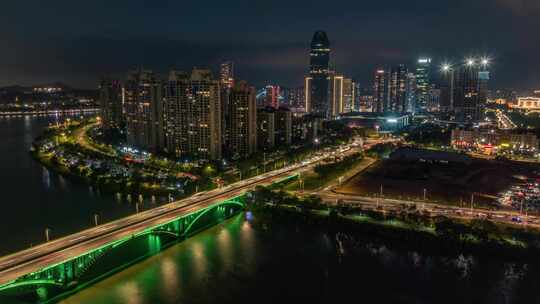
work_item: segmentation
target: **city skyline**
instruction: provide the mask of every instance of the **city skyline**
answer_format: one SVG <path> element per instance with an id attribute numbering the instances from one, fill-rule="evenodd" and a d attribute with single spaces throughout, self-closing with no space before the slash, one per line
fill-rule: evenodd
<path id="1" fill-rule="evenodd" d="M 380 64 L 412 66 L 418 57 L 429 56 L 435 64 L 452 59 L 457 60 L 465 56 L 489 56 L 494 59 L 495 78 L 492 82 L 495 88 L 535 89 L 540 82 L 540 60 L 537 55 L 540 49 L 540 43 L 528 38 L 530 31 L 538 25 L 539 5 L 533 1 L 485 0 L 472 3 L 433 3 L 418 0 L 411 3 L 353 3 L 342 1 L 347 11 L 342 10 L 327 16 L 317 10 L 318 2 L 312 5 L 275 3 L 279 10 L 256 3 L 253 10 L 242 9 L 242 1 L 208 8 L 209 17 L 221 9 L 225 15 L 242 14 L 245 18 L 238 21 L 228 17 L 231 26 L 244 29 L 243 35 L 227 36 L 219 26 L 223 17 L 214 17 L 205 24 L 193 19 L 201 13 L 194 3 L 195 14 L 184 16 L 174 3 L 143 5 L 139 3 L 109 7 L 102 1 L 83 8 L 67 2 L 59 2 L 33 10 L 25 19 L 25 27 L 15 13 L 2 20 L 11 26 L 4 26 L 4 38 L 0 54 L 0 85 L 49 83 L 57 80 L 79 87 L 95 88 L 100 75 L 121 75 L 127 70 L 143 67 L 165 75 L 169 69 L 186 70 L 193 66 L 217 70 L 219 64 L 227 60 L 235 61 L 237 75 L 258 87 L 272 82 L 288 87 L 302 86 L 308 64 L 309 38 L 315 30 L 325 30 L 332 41 L 332 65 L 362 84 L 369 83 L 374 69 Z M 87 23 L 78 21 L 94 15 L 100 15 L 95 22 Z M 6 11 L 22 10 L 18 4 L 9 3 Z M 143 28 L 133 24 L 137 19 L 151 25 Z M 368 21 L 387 20 L 375 27 Z M 460 24 L 452 22 L 459 14 Z M 241 22 L 250 22 L 249 29 Z M 285 27 L 280 24 L 295 25 Z"/>

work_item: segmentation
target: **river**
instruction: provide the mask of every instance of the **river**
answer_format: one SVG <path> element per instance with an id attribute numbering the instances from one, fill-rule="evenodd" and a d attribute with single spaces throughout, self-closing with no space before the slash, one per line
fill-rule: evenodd
<path id="1" fill-rule="evenodd" d="M 329 231 L 325 227 L 277 220 L 262 224 L 249 213 L 244 213 L 169 248 L 158 254 L 62 300 L 61 304 L 81 304 L 100 303 L 104 304 L 203 303 L 343 303 L 347 302 L 370 303 L 540 303 L 540 295 L 536 289 L 540 280 L 540 263 L 492 256 L 464 254 L 435 254 L 404 241 L 398 242 L 345 231 Z M 99 214 L 102 220 L 110 220 L 134 212 L 134 204 L 106 195 L 101 195 L 88 186 L 73 183 L 45 169 L 31 159 L 28 150 L 33 139 L 47 125 L 63 118 L 54 117 L 0 118 L 1 131 L 4 139 L 0 145 L 0 179 L 4 196 L 0 224 L 1 253 L 12 252 L 43 240 L 44 227 L 51 228 L 53 236 L 63 235 L 93 225 L 93 214 Z"/>

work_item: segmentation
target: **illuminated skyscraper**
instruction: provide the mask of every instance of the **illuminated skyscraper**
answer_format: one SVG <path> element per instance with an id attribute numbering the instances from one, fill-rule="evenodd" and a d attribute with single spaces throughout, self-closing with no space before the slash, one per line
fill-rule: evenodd
<path id="1" fill-rule="evenodd" d="M 229 112 L 227 128 L 229 132 L 229 138 L 228 151 L 234 159 L 247 157 L 256 151 L 257 147 L 257 124 L 256 93 L 255 88 L 250 86 L 245 81 L 241 81 L 232 88 L 229 96 L 228 109 Z"/>
<path id="2" fill-rule="evenodd" d="M 174 71 L 170 73 L 169 80 L 166 90 L 166 94 L 167 140 L 167 150 L 178 156 L 190 155 L 203 159 L 221 159 L 222 154 L 221 133 L 221 105 L 219 81 L 212 78 L 212 73 L 208 70 L 194 69 L 190 75 Z"/>
<path id="3" fill-rule="evenodd" d="M 272 107 L 274 108 L 278 108 L 280 104 L 280 87 L 277 85 L 267 85 L 265 88 L 266 95 L 265 96 L 264 106 Z"/>
<path id="4" fill-rule="evenodd" d="M 329 73 L 330 47 L 330 43 L 326 33 L 322 31 L 315 32 L 311 43 L 310 60 L 310 77 L 309 84 L 305 87 L 309 89 L 309 93 L 306 94 L 308 108 L 307 111 L 316 115 L 324 117 L 328 117 L 330 113 L 330 106 L 328 100 L 328 87 L 329 83 L 328 79 Z"/>
<path id="5" fill-rule="evenodd" d="M 429 95 L 428 95 L 430 87 L 430 74 L 431 58 L 420 58 L 417 62 L 415 77 L 416 77 L 416 102 L 415 111 L 421 113 L 426 111 Z"/>
<path id="6" fill-rule="evenodd" d="M 226 127 L 228 123 L 229 119 L 228 115 L 229 115 L 228 107 L 229 97 L 230 92 L 233 87 L 235 82 L 234 77 L 234 63 L 230 61 L 226 61 L 220 65 L 220 86 L 221 90 L 220 94 L 221 102 L 221 113 L 222 115 L 221 120 L 222 140 L 222 144 L 224 148 L 228 146 L 229 142 L 229 131 Z"/>
<path id="7" fill-rule="evenodd" d="M 483 117 L 482 107 L 486 104 L 487 96 L 487 85 L 490 75 L 487 69 L 487 64 L 483 64 L 479 61 L 474 59 L 468 59 L 464 65 L 453 70 L 453 108 L 457 121 L 471 122 L 480 121 Z"/>
<path id="8" fill-rule="evenodd" d="M 375 76 L 373 90 L 373 102 L 374 104 L 373 111 L 381 113 L 389 110 L 389 98 L 390 80 L 389 82 L 390 74 L 384 69 L 377 69 L 375 72 Z"/>
<path id="9" fill-rule="evenodd" d="M 341 113 L 345 113 L 354 111 L 355 108 L 356 90 L 355 82 L 351 79 L 349 78 L 345 78 L 343 84 L 343 108 Z"/>
<path id="10" fill-rule="evenodd" d="M 328 100 L 330 105 L 329 112 L 329 117 L 335 118 L 335 117 L 344 112 L 344 76 L 334 72 L 330 72 L 328 79 Z"/>
<path id="11" fill-rule="evenodd" d="M 162 91 L 162 85 L 152 72 L 140 69 L 142 70 L 132 71 L 128 75 L 124 90 L 124 99 L 127 139 L 128 144 L 134 147 L 153 152 L 159 152 L 164 146 L 164 131 L 163 114 Z"/>
<path id="12" fill-rule="evenodd" d="M 220 67 L 220 83 L 223 89 L 224 88 L 231 89 L 234 85 L 234 66 L 233 62 L 229 61 L 222 63 Z"/>
<path id="13" fill-rule="evenodd" d="M 389 102 L 389 108 L 384 111 L 389 112 L 402 113 L 407 112 L 407 106 L 408 102 L 407 98 L 408 78 L 408 72 L 407 68 L 403 65 L 399 65 L 391 69 L 390 78 L 390 86 L 389 93 L 390 91 Z"/>

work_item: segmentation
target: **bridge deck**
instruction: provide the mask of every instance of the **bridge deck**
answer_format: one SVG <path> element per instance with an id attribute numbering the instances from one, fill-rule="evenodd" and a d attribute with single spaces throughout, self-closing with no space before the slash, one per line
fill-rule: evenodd
<path id="1" fill-rule="evenodd" d="M 74 234 L 16 253 L 0 258 L 0 285 L 10 282 L 22 276 L 66 261 L 106 245 L 132 236 L 142 232 L 146 229 L 164 224 L 222 201 L 238 196 L 255 186 L 270 184 L 286 177 L 299 170 L 304 169 L 311 164 L 297 165 L 274 171 L 236 183 L 225 188 L 212 190 L 201 195 L 197 195 L 134 215 Z"/>

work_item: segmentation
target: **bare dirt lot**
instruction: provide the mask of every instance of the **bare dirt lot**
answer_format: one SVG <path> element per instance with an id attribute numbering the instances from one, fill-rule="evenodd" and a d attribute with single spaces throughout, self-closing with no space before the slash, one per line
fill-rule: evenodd
<path id="1" fill-rule="evenodd" d="M 516 163 L 474 159 L 469 163 L 445 163 L 414 160 L 395 160 L 389 159 L 379 161 L 335 191 L 346 194 L 372 196 L 379 195 L 382 184 L 384 197 L 390 197 L 400 199 L 423 200 L 425 188 L 427 201 L 456 205 L 469 206 L 473 192 L 476 206 L 480 205 L 495 207 L 496 196 L 514 184 L 522 182 L 519 177 L 524 176 L 530 177 L 534 176 L 533 172 L 539 168 L 535 165 L 527 165 Z"/>

